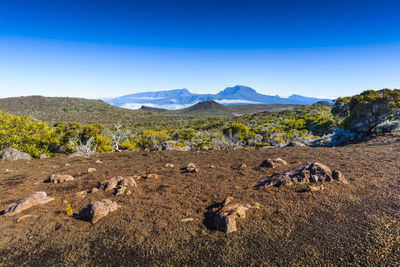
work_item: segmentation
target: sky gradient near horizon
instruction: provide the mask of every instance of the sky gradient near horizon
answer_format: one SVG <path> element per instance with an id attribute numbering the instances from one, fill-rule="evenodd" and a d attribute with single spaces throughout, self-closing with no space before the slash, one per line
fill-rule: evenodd
<path id="1" fill-rule="evenodd" d="M 226 87 L 238 84 L 249 86 L 264 94 L 287 96 L 294 94 L 319 97 L 333 97 L 356 94 L 366 89 L 400 88 L 400 0 L 339 0 L 335 1 L 299 0 L 266 1 L 208 0 L 197 1 L 163 0 L 130 1 L 126 0 L 44 1 L 5 0 L 0 2 L 0 97 L 28 95 L 63 96 L 74 96 L 92 98 L 114 97 L 137 92 L 186 88 L 195 93 L 216 93 Z"/>

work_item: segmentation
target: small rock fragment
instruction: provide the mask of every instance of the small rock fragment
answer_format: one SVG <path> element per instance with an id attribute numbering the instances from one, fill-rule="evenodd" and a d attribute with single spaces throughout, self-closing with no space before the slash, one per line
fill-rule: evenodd
<path id="1" fill-rule="evenodd" d="M 238 167 L 239 169 L 243 169 L 247 168 L 247 165 L 245 163 L 241 163 Z"/>
<path id="2" fill-rule="evenodd" d="M 74 180 L 74 179 L 75 178 L 70 175 L 69 175 L 54 174 L 50 176 L 49 181 L 52 183 L 61 183 Z"/>
<path id="3" fill-rule="evenodd" d="M 170 163 L 166 163 L 165 166 L 167 168 L 173 168 L 174 166 L 174 165 Z"/>
<path id="4" fill-rule="evenodd" d="M 318 185 L 312 186 L 314 185 L 310 185 L 307 187 L 307 191 L 312 192 L 318 191 L 322 191 L 324 190 L 324 186 L 322 185 Z"/>
<path id="5" fill-rule="evenodd" d="M 117 187 L 114 193 L 116 196 L 121 195 L 122 195 L 126 192 L 124 191 L 128 188 L 125 186 L 121 185 Z"/>
<path id="6" fill-rule="evenodd" d="M 67 167 L 71 165 L 68 163 L 65 164 L 66 168 Z"/>
<path id="7" fill-rule="evenodd" d="M 127 177 L 122 180 L 121 184 L 122 186 L 133 187 L 137 187 L 136 181 L 135 181 L 134 177 L 130 176 L 131 177 Z"/>
<path id="8" fill-rule="evenodd" d="M 146 175 L 142 178 L 149 179 L 158 179 L 159 178 L 157 174 L 148 174 Z"/>
<path id="9" fill-rule="evenodd" d="M 109 191 L 115 189 L 119 183 L 123 180 L 123 177 L 120 176 L 114 177 L 106 181 L 105 180 L 104 191 Z"/>
<path id="10" fill-rule="evenodd" d="M 99 159 L 98 159 L 94 162 L 97 164 L 102 164 L 103 162 Z"/>
<path id="11" fill-rule="evenodd" d="M 190 222 L 194 221 L 194 218 L 184 218 L 186 219 L 182 219 L 181 222 L 186 223 L 186 222 Z"/>
<path id="12" fill-rule="evenodd" d="M 180 169 L 184 172 L 189 173 L 196 173 L 198 172 L 198 168 L 194 165 L 196 164 L 190 163 L 189 163 L 187 167 Z"/>
<path id="13" fill-rule="evenodd" d="M 210 168 L 214 169 L 215 168 L 217 167 L 213 164 L 210 164 L 209 167 Z"/>
<path id="14" fill-rule="evenodd" d="M 126 195 L 130 195 L 132 193 L 131 190 L 128 190 L 126 193 Z"/>
<path id="15" fill-rule="evenodd" d="M 99 191 L 99 189 L 95 187 L 91 189 L 90 193 L 95 193 Z"/>
<path id="16" fill-rule="evenodd" d="M 87 193 L 87 191 L 81 191 L 76 193 L 75 192 L 75 197 L 83 198 L 86 197 Z"/>
<path id="17" fill-rule="evenodd" d="M 280 167 L 278 166 L 283 166 L 287 165 L 287 162 L 280 158 L 275 158 L 277 159 L 269 159 L 265 160 L 261 163 L 260 167 L 273 168 Z"/>
<path id="18" fill-rule="evenodd" d="M 47 155 L 45 154 L 41 154 L 39 157 L 39 159 L 43 159 L 47 158 Z"/>
<path id="19" fill-rule="evenodd" d="M 97 171 L 95 168 L 89 168 L 87 172 L 90 174 L 91 173 L 93 173 Z"/>

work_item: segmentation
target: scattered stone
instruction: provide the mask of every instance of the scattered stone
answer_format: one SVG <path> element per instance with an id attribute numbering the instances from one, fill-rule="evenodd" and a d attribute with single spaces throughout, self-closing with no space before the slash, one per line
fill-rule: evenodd
<path id="1" fill-rule="evenodd" d="M 99 191 L 99 189 L 95 187 L 91 189 L 90 192 L 91 193 L 95 193 Z"/>
<path id="2" fill-rule="evenodd" d="M 43 159 L 47 158 L 47 155 L 45 154 L 41 154 L 39 157 L 39 159 Z"/>
<path id="3" fill-rule="evenodd" d="M 106 191 L 114 190 L 114 194 L 116 195 L 120 195 L 124 193 L 127 187 L 137 187 L 137 185 L 134 177 L 139 177 L 137 176 L 132 176 L 124 178 L 120 176 L 117 176 L 105 181 L 101 184 L 101 187 Z"/>
<path id="4" fill-rule="evenodd" d="M 265 186 L 263 187 L 273 186 L 277 187 L 296 184 L 300 183 L 321 182 L 329 182 L 333 180 L 337 180 L 342 182 L 347 184 L 347 182 L 341 173 L 337 171 L 333 171 L 328 167 L 320 163 L 309 163 L 311 164 L 301 165 L 298 167 L 280 174 L 275 174 L 264 179 L 258 182 L 255 187 Z"/>
<path id="5" fill-rule="evenodd" d="M 18 218 L 17 221 L 18 222 L 20 222 L 26 219 L 31 218 L 32 218 L 32 217 L 36 219 L 40 216 L 35 215 L 27 214 L 29 215 L 24 215 Z"/>
<path id="6" fill-rule="evenodd" d="M 75 152 L 68 156 L 69 158 L 80 157 L 88 158 L 91 156 L 88 154 L 86 154 L 82 152 Z"/>
<path id="7" fill-rule="evenodd" d="M 70 164 L 68 163 L 66 163 L 65 166 L 66 167 L 70 166 Z"/>
<path id="8" fill-rule="evenodd" d="M 166 163 L 165 166 L 167 168 L 173 168 L 174 166 L 174 165 L 170 163 Z"/>
<path id="9" fill-rule="evenodd" d="M 86 197 L 87 193 L 87 191 L 81 191 L 76 193 L 75 192 L 75 197 L 82 198 Z"/>
<path id="10" fill-rule="evenodd" d="M 217 167 L 213 164 L 210 164 L 209 167 L 210 168 L 214 169 L 215 168 Z"/>
<path id="11" fill-rule="evenodd" d="M 308 192 L 323 191 L 324 190 L 324 186 L 322 184 L 320 185 L 314 185 L 316 186 L 310 185 L 308 186 L 307 189 Z"/>
<path id="12" fill-rule="evenodd" d="M 93 173 L 97 171 L 95 168 L 89 168 L 87 172 L 90 174 L 91 173 Z"/>
<path id="13" fill-rule="evenodd" d="M 238 167 L 239 169 L 243 169 L 247 168 L 247 165 L 245 163 L 241 163 Z"/>
<path id="14" fill-rule="evenodd" d="M 133 187 L 137 187 L 137 184 L 134 178 L 135 177 L 129 176 L 131 177 L 127 177 L 122 180 L 121 184 L 122 186 Z"/>
<path id="15" fill-rule="evenodd" d="M 31 158 L 28 153 L 21 152 L 14 148 L 8 148 L 4 150 L 4 151 L 1 155 L 2 160 L 12 161 L 21 160 L 19 159 L 27 160 L 31 160 Z"/>
<path id="16" fill-rule="evenodd" d="M 132 193 L 131 190 L 128 190 L 126 193 L 126 195 L 130 195 Z"/>
<path id="17" fill-rule="evenodd" d="M 103 162 L 102 161 L 98 159 L 98 160 L 95 161 L 96 164 L 102 164 Z"/>
<path id="18" fill-rule="evenodd" d="M 298 141 L 291 141 L 293 142 L 289 142 L 286 146 L 288 147 L 292 147 L 296 146 L 298 147 L 302 147 L 306 146 L 306 145 Z"/>
<path id="19" fill-rule="evenodd" d="M 19 213 L 34 206 L 44 204 L 54 200 L 55 199 L 51 197 L 47 197 L 47 196 L 46 192 L 37 192 L 32 195 L 31 196 L 19 201 L 19 202 L 11 204 L 7 207 L 3 213 L 4 215 L 8 215 L 11 216 Z"/>
<path id="20" fill-rule="evenodd" d="M 114 195 L 119 196 L 117 195 L 122 195 L 124 194 L 126 189 L 127 189 L 127 187 L 122 185 L 119 185 L 115 190 Z"/>
<path id="21" fill-rule="evenodd" d="M 145 179 L 158 179 L 159 178 L 157 174 L 148 174 L 142 177 Z"/>
<path id="22" fill-rule="evenodd" d="M 344 176 L 341 172 L 337 170 L 333 170 L 332 173 L 332 177 L 333 179 L 343 183 L 345 184 L 349 184 L 348 183 Z"/>
<path id="23" fill-rule="evenodd" d="M 104 184 L 104 191 L 109 191 L 115 189 L 118 185 L 124 178 L 120 176 L 117 176 L 105 181 Z"/>
<path id="24" fill-rule="evenodd" d="M 261 163 L 260 167 L 273 168 L 280 167 L 278 166 L 283 166 L 287 165 L 287 162 L 280 158 L 275 158 L 277 159 L 269 159 L 265 160 Z"/>
<path id="25" fill-rule="evenodd" d="M 198 168 L 194 165 L 196 164 L 190 163 L 189 163 L 187 167 L 180 169 L 183 171 L 181 172 L 192 173 L 196 173 L 198 172 Z"/>
<path id="26" fill-rule="evenodd" d="M 186 219 L 182 219 L 181 222 L 186 223 L 186 222 L 190 222 L 194 221 L 194 218 L 184 218 Z"/>
<path id="27" fill-rule="evenodd" d="M 12 170 L 6 169 L 5 172 L 8 173 L 8 172 L 12 172 Z"/>
<path id="28" fill-rule="evenodd" d="M 49 181 L 52 183 L 61 183 L 74 180 L 74 179 L 75 178 L 70 175 L 69 175 L 54 174 L 50 176 Z"/>
<path id="29" fill-rule="evenodd" d="M 213 220 L 214 226 L 217 230 L 221 230 L 225 232 L 225 233 L 229 233 L 237 231 L 236 219 L 244 219 L 246 210 L 252 207 L 251 205 L 243 205 L 238 203 L 234 204 L 230 204 L 234 198 L 228 196 L 220 205 L 210 210 L 210 215 Z"/>
<path id="30" fill-rule="evenodd" d="M 117 203 L 108 199 L 104 199 L 100 201 L 96 201 L 88 205 L 80 212 L 79 217 L 79 218 L 87 220 L 93 222 L 91 223 L 95 223 L 98 221 L 102 218 L 106 216 L 111 212 L 113 212 L 117 210 L 119 206 L 118 207 Z"/>

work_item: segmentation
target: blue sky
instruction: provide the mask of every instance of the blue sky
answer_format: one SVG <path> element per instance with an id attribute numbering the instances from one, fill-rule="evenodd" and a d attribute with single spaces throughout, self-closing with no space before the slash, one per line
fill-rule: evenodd
<path id="1" fill-rule="evenodd" d="M 91 98 L 113 97 L 136 92 L 185 88 L 197 93 L 215 93 L 227 87 L 238 84 L 250 86 L 265 94 L 287 96 L 294 93 L 310 96 L 334 97 L 358 93 L 365 89 L 400 88 L 400 1 L 379 0 L 315 1 L 308 0 L 240 1 L 233 0 L 171 1 L 166 0 L 126 1 L 81 0 L 37 1 L 0 0 L 0 97 L 27 95 L 66 96 L 77 96 Z"/>

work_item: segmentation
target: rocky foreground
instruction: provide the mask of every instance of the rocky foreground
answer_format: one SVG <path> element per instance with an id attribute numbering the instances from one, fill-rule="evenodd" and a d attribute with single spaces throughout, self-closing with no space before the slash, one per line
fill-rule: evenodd
<path id="1" fill-rule="evenodd" d="M 276 149 L 221 151 L 181 152 L 171 151 L 99 154 L 88 157 L 76 156 L 0 162 L 0 265 L 38 264 L 109 265 L 173 265 L 189 264 L 193 265 L 306 264 L 388 264 L 395 265 L 400 263 L 400 147 L 397 142 L 387 145 L 355 145 L 338 148 L 289 147 Z"/>

